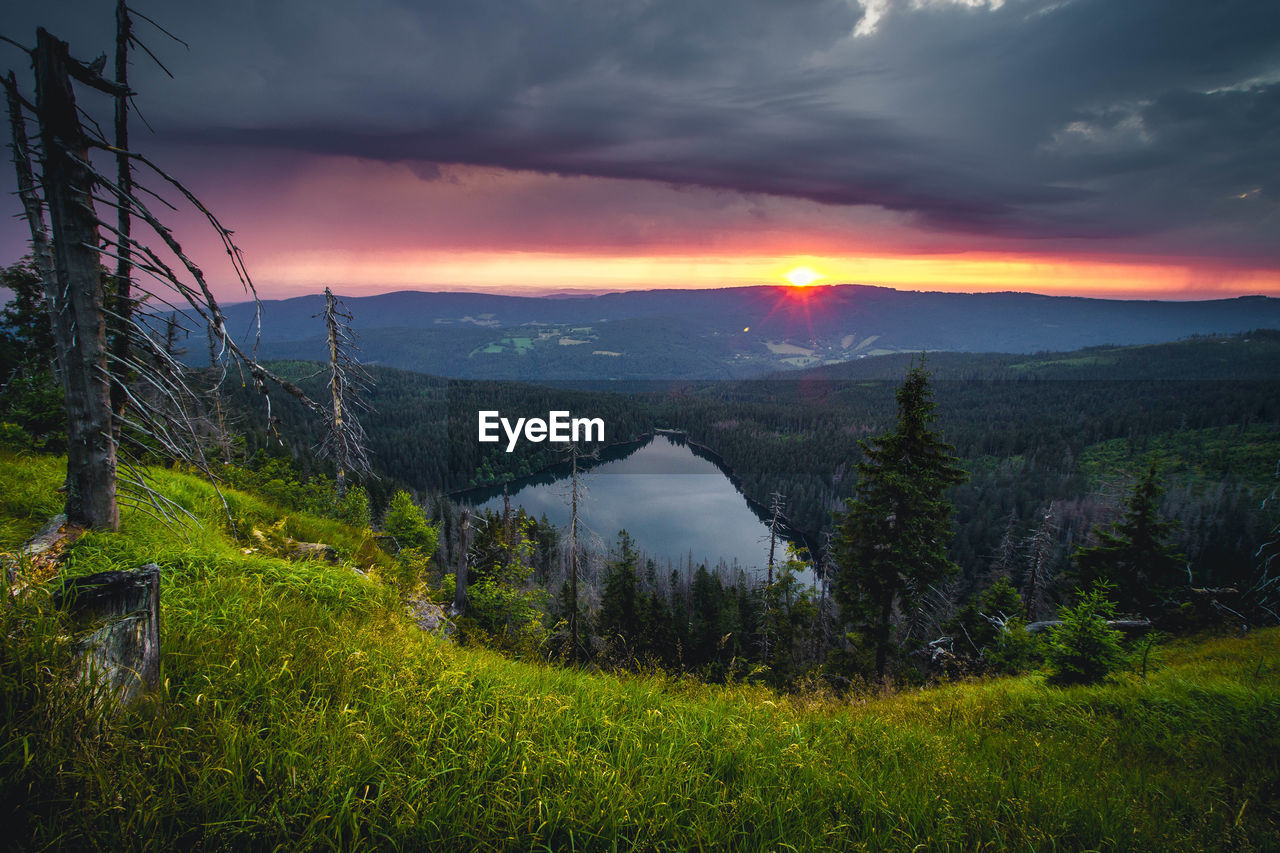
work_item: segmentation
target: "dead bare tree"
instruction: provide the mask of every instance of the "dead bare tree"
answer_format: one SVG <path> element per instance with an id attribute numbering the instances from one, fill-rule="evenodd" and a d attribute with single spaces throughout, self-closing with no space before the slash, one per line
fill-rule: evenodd
<path id="1" fill-rule="evenodd" d="M 126 153 L 129 149 L 128 118 L 128 53 L 132 36 L 132 23 L 125 0 L 117 0 L 116 15 L 115 82 L 119 88 L 114 95 L 114 144 L 120 153 L 116 154 L 117 182 L 126 195 L 133 192 L 132 165 Z M 124 244 L 117 253 L 113 310 L 107 319 L 108 335 L 114 360 L 118 363 L 128 358 L 130 346 L 129 320 L 132 314 L 132 248 L 127 244 L 132 231 L 132 216 L 128 201 L 122 201 L 117 208 L 117 233 L 121 235 Z M 111 403 L 115 421 L 115 438 L 119 439 L 120 417 L 123 413 L 126 399 L 122 383 L 113 383 L 111 390 Z"/>
<path id="2" fill-rule="evenodd" d="M 1049 597 L 1055 577 L 1053 561 L 1058 529 L 1056 503 L 1051 503 L 1044 513 L 1035 533 L 1028 540 L 1028 560 L 1023 593 L 1027 622 L 1033 622 L 1048 609 Z"/>
<path id="3" fill-rule="evenodd" d="M 1252 618 L 1241 620 L 1243 624 L 1280 624 L 1280 574 L 1277 570 L 1277 565 L 1280 561 L 1280 522 L 1274 522 L 1266 539 L 1255 552 L 1255 575 L 1249 587 L 1243 590 L 1241 603 Z M 1280 500 L 1280 485 L 1276 485 L 1262 504 L 1262 510 Z M 1276 464 L 1275 477 L 1280 481 L 1280 463 Z"/>
<path id="4" fill-rule="evenodd" d="M 786 497 L 778 491 L 770 494 L 770 509 L 769 536 L 770 540 L 767 567 L 767 582 L 770 587 L 773 583 L 774 573 L 776 544 L 779 530 L 779 526 L 783 518 L 783 510 L 785 506 Z"/>
<path id="5" fill-rule="evenodd" d="M 208 384 L 204 399 L 205 408 L 208 413 L 206 420 L 210 447 L 224 466 L 232 462 L 234 441 L 232 437 L 232 428 L 238 424 L 239 418 L 229 408 L 221 382 L 214 381 Z M 216 377 L 220 375 L 217 340 L 210 329 L 206 329 L 209 363 L 209 375 Z"/>
<path id="6" fill-rule="evenodd" d="M 786 499 L 785 495 L 775 491 L 770 496 L 769 549 L 767 564 L 767 583 L 766 590 L 772 590 L 774 582 L 774 574 L 776 546 L 780 525 L 784 519 L 783 514 Z M 770 658 L 771 635 L 771 629 L 766 627 L 762 634 L 762 658 L 766 663 Z M 766 608 L 770 608 L 771 595 L 766 595 Z M 771 621 L 766 613 L 765 626 L 770 625 Z"/>
<path id="7" fill-rule="evenodd" d="M 1002 578 L 1009 578 L 1014 574 L 1019 555 L 1019 543 L 1015 535 L 1016 519 L 1016 513 L 1012 510 L 1009 515 L 999 544 L 988 574 L 988 580 L 992 581 Z"/>
<path id="8" fill-rule="evenodd" d="M 67 44 L 39 28 L 35 48 L 27 51 L 35 71 L 35 103 L 22 96 L 14 73 L 5 77 L 15 168 L 37 264 L 45 280 L 46 300 L 56 341 L 68 421 L 67 521 L 86 527 L 113 530 L 119 526 L 117 481 L 136 505 L 168 516 L 172 506 L 147 486 L 138 459 L 119 455 L 120 443 L 130 441 L 143 453 L 155 450 L 207 470 L 196 427 L 199 397 L 188 384 L 189 374 L 165 346 L 167 318 L 133 310 L 136 304 L 152 299 L 158 309 L 207 325 L 217 342 L 223 377 L 230 362 L 266 396 L 270 381 L 315 410 L 319 409 L 295 385 L 274 375 L 243 349 L 232 333 L 202 271 L 184 251 L 172 232 L 141 198 L 144 193 L 172 207 L 158 192 L 137 182 L 133 171 L 140 166 L 201 213 L 221 239 L 243 288 L 256 300 L 256 293 L 230 232 L 188 189 L 142 155 L 119 144 L 127 139 L 127 99 L 133 94 L 126 85 L 102 78 L 105 56 L 89 66 L 73 58 Z M 117 109 L 116 139 L 109 142 L 98 128 L 81 123 L 73 82 L 113 98 Z M 117 73 L 124 76 L 131 37 L 130 9 L 117 6 Z M 115 298 L 108 307 L 100 268 L 111 259 L 117 262 Z M 90 157 L 93 150 L 108 153 L 117 165 L 116 181 L 100 172 Z M 39 175 L 35 173 L 26 124 L 31 115 L 39 126 Z M 136 217 L 160 242 L 156 248 L 135 238 L 131 223 Z M 98 214 L 98 204 L 117 212 L 115 226 Z M 134 273 L 147 276 L 148 285 L 132 283 Z M 107 322 L 118 332 L 108 347 Z M 46 208 L 52 234 L 44 228 Z"/>
<path id="9" fill-rule="evenodd" d="M 337 498 L 341 501 L 346 492 L 348 475 L 366 476 L 372 473 L 366 450 L 366 436 L 356 411 L 369 408 L 364 396 L 372 383 L 371 377 L 355 357 L 358 350 L 352 325 L 353 318 L 327 286 L 325 292 L 326 303 L 324 312 L 329 352 L 329 385 L 332 406 L 327 414 L 327 431 L 321 449 L 323 454 L 334 461 Z"/>
<path id="10" fill-rule="evenodd" d="M 89 527 L 115 530 L 119 521 L 116 493 L 116 445 L 111 433 L 110 382 L 107 367 L 105 329 L 99 268 L 97 216 L 92 205 L 93 173 L 89 163 L 89 141 L 80 124 L 71 75 L 108 94 L 115 94 L 117 88 L 70 58 L 67 45 L 40 28 L 34 58 L 40 138 L 43 153 L 40 183 L 49 212 L 52 231 L 54 290 L 50 295 L 55 310 L 54 331 L 61 358 L 68 423 L 68 469 L 66 511 L 69 521 Z"/>
<path id="11" fill-rule="evenodd" d="M 584 487 L 580 476 L 579 459 L 585 456 L 593 459 L 598 458 L 598 452 L 583 454 L 581 448 L 575 443 L 571 443 L 568 449 L 571 465 L 570 502 L 571 506 L 569 561 L 569 617 L 570 639 L 574 663 L 581 661 L 581 652 L 579 636 L 579 609 L 579 506 L 584 494 Z"/>
<path id="12" fill-rule="evenodd" d="M 23 206 L 23 216 L 28 221 L 32 245 L 34 267 L 41 279 L 45 295 L 45 306 L 52 323 L 56 316 L 52 298 L 55 282 L 51 243 L 45 220 L 43 202 L 36 187 L 30 156 L 30 147 L 22 114 L 24 103 L 20 95 L 14 72 L 10 70 L 4 80 L 8 112 L 11 128 L 11 149 L 17 177 L 18 193 Z M 55 371 L 60 380 L 62 375 L 60 355 L 55 351 Z"/>
<path id="13" fill-rule="evenodd" d="M 818 624 L 820 639 L 820 657 L 825 655 L 831 646 L 831 625 L 833 621 L 832 606 L 828 592 L 831 575 L 835 569 L 833 558 L 833 542 L 834 532 L 829 530 L 824 533 L 824 544 L 820 567 L 821 577 L 821 588 L 818 611 Z"/>

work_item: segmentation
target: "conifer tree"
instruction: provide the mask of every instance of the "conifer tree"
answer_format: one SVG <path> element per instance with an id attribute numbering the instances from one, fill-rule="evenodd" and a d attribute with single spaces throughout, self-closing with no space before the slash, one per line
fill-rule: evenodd
<path id="1" fill-rule="evenodd" d="M 65 416 L 55 368 L 55 344 L 45 303 L 44 283 L 32 259 L 28 258 L 0 270 L 0 286 L 11 290 L 12 298 L 0 311 L 0 419 L 18 425 L 35 446 L 56 447 L 65 440 Z"/>
<path id="2" fill-rule="evenodd" d="M 420 581 L 428 563 L 439 544 L 439 527 L 428 522 L 423 512 L 406 491 L 400 490 L 394 496 L 383 518 L 383 531 L 395 541 L 397 547 L 395 580 L 404 590 L 412 590 Z"/>
<path id="3" fill-rule="evenodd" d="M 394 539 L 398 549 L 419 549 L 429 557 L 434 553 L 438 544 L 438 527 L 429 523 L 421 509 L 415 504 L 410 494 L 402 489 L 394 495 L 383 521 L 383 530 Z"/>
<path id="4" fill-rule="evenodd" d="M 601 632 L 611 641 L 621 640 L 629 647 L 633 647 L 641 631 L 641 613 L 642 603 L 634 542 L 626 530 L 621 530 L 618 535 L 615 558 L 608 565 L 604 579 L 599 620 Z"/>
<path id="5" fill-rule="evenodd" d="M 812 570 L 803 553 L 788 544 L 786 560 L 778 564 L 775 579 L 763 589 L 764 604 L 763 625 L 765 636 L 773 639 L 772 655 L 767 661 L 774 680 L 780 684 L 785 684 L 800 674 L 809 663 L 818 616 L 818 608 L 813 600 L 812 591 L 804 587 L 800 579 L 801 573 Z"/>
<path id="6" fill-rule="evenodd" d="M 845 513 L 838 519 L 837 580 L 834 593 L 844 618 L 875 648 L 875 671 L 880 676 L 885 671 L 895 605 L 908 605 L 914 590 L 923 590 L 960 569 L 947 555 L 952 507 L 944 495 L 947 488 L 968 479 L 950 447 L 931 426 L 935 416 L 928 374 L 922 365 L 912 365 L 897 392 L 898 418 L 893 430 L 861 443 L 865 459 L 857 466 L 859 478 L 855 497 L 847 500 Z"/>
<path id="7" fill-rule="evenodd" d="M 1077 550 L 1075 557 L 1078 583 L 1082 589 L 1088 589 L 1099 583 L 1109 584 L 1114 591 L 1113 596 L 1120 608 L 1141 610 L 1159 604 L 1179 581 L 1184 571 L 1185 558 L 1165 541 L 1180 526 L 1174 521 L 1162 519 L 1159 514 L 1159 502 L 1163 492 L 1157 459 L 1152 456 L 1143 475 L 1133 486 L 1123 517 L 1108 530 L 1098 532 L 1097 545 Z"/>

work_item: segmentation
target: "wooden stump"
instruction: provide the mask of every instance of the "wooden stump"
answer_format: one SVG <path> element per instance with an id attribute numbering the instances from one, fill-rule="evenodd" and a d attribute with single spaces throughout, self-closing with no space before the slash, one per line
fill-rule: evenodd
<path id="1" fill-rule="evenodd" d="M 160 684 L 160 634 L 159 630 L 160 570 L 154 563 L 137 570 L 106 572 L 70 580 L 56 598 L 58 605 L 68 610 L 85 633 L 78 643 L 80 678 L 94 685 L 121 707 L 126 707 Z"/>

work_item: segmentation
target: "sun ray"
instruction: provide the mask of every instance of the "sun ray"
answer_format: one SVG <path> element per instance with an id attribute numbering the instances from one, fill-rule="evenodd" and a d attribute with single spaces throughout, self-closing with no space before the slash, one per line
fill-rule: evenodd
<path id="1" fill-rule="evenodd" d="M 785 273 L 783 277 L 794 287 L 808 287 L 819 281 L 828 277 L 808 266 L 798 266 Z"/>

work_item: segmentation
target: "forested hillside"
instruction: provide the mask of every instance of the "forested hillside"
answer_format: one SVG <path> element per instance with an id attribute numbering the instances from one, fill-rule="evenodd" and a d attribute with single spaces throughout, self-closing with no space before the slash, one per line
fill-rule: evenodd
<path id="1" fill-rule="evenodd" d="M 1199 339 L 1147 347 L 1109 348 L 1028 356 L 961 354 L 931 354 L 925 363 L 934 371 L 940 430 L 955 447 L 971 479 L 951 492 L 957 508 L 953 554 L 971 580 L 980 577 L 997 557 L 1003 539 L 1024 542 L 1041 530 L 1052 539 L 1055 568 L 1064 569 L 1070 548 L 1087 536 L 1090 526 L 1115 516 L 1124 486 L 1148 453 L 1159 452 L 1168 489 L 1162 508 L 1182 524 L 1177 541 L 1192 563 L 1198 584 L 1230 584 L 1246 571 L 1268 523 L 1260 505 L 1273 486 L 1280 444 L 1280 370 L 1280 332 L 1261 332 L 1242 337 Z M 376 367 L 367 424 L 377 470 L 424 493 L 443 492 L 519 477 L 563 461 L 564 453 L 553 445 L 521 443 L 514 452 L 476 442 L 476 410 L 488 407 L 519 416 L 544 415 L 552 407 L 605 419 L 609 443 L 635 439 L 657 427 L 677 428 L 722 460 L 748 496 L 764 505 L 774 490 L 786 495 L 786 514 L 792 526 L 816 541 L 854 490 L 860 440 L 884 431 L 893 417 L 893 390 L 911 357 L 884 356 L 788 375 L 785 379 L 664 386 L 629 385 L 630 394 L 587 392 L 555 387 L 440 379 Z M 296 406 L 283 404 L 284 431 L 301 456 L 319 441 L 319 427 Z M 298 362 L 278 367 L 318 394 L 323 386 L 313 367 Z"/>

